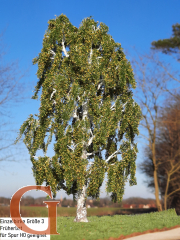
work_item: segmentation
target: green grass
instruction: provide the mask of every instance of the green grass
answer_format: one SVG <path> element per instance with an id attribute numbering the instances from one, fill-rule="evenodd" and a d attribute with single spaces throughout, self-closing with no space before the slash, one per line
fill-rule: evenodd
<path id="1" fill-rule="evenodd" d="M 156 228 L 161 229 L 165 227 L 169 228 L 173 226 L 180 225 L 180 216 L 177 216 L 175 209 L 168 209 L 167 211 L 148 213 L 149 214 L 131 215 L 124 215 L 104 216 L 100 217 L 96 216 L 91 216 L 87 219 L 91 222 L 85 223 L 81 223 L 73 222 L 74 217 L 57 217 L 57 231 L 61 235 L 51 235 L 51 240 L 81 240 L 83 239 L 88 240 L 107 239 L 111 237 L 118 237 L 123 234 L 124 235 L 128 235 L 135 232 L 143 232 L 147 230 L 151 230 Z"/>
<path id="2" fill-rule="evenodd" d="M 135 232 L 143 232 L 147 230 L 152 230 L 156 228 L 161 229 L 165 227 L 169 228 L 180 224 L 180 216 L 177 216 L 175 209 L 168 209 L 167 211 L 157 212 L 153 212 L 144 214 L 128 215 L 128 213 L 133 212 L 133 209 L 109 208 L 91 208 L 87 209 L 87 215 L 90 222 L 86 223 L 77 223 L 73 221 L 76 215 L 76 208 L 74 207 L 69 208 L 57 207 L 57 231 L 61 235 L 51 235 L 51 240 L 95 240 L 100 239 L 104 240 L 112 237 L 116 238 L 122 235 L 128 235 Z M 21 206 L 20 211 L 22 217 L 48 217 L 48 209 L 44 207 L 35 207 Z M 0 216 L 9 217 L 10 215 L 9 207 L 0 207 Z M 127 215 L 115 215 L 121 213 Z M 112 215 L 110 216 L 102 216 L 104 215 Z"/>

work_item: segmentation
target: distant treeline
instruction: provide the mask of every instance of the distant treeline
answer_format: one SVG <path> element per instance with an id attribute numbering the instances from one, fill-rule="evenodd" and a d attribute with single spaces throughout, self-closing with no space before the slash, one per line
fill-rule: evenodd
<path id="1" fill-rule="evenodd" d="M 114 203 L 110 200 L 111 199 L 107 197 L 105 198 L 101 198 L 98 200 L 93 199 L 89 198 L 86 201 L 86 206 L 88 205 L 91 207 L 122 207 L 124 203 L 125 204 L 156 204 L 156 200 L 154 199 L 147 199 L 135 197 L 132 197 L 127 199 L 123 199 L 121 203 Z M 38 205 L 42 205 L 46 206 L 46 204 L 42 202 L 47 200 L 45 197 L 35 198 L 34 198 L 30 196 L 26 196 L 28 197 L 22 197 L 20 204 L 22 206 Z M 66 197 L 62 199 L 48 199 L 48 201 L 52 201 L 57 200 L 55 201 L 60 201 L 59 205 L 56 206 L 66 207 L 68 206 L 72 207 L 76 207 L 77 203 L 78 202 L 71 200 L 73 199 L 67 199 Z M 10 199 L 8 198 L 0 197 L 0 204 L 6 205 L 10 205 Z"/>

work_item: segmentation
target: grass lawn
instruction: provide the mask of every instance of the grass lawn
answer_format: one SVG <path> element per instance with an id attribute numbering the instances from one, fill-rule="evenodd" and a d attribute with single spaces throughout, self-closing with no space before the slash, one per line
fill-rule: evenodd
<path id="1" fill-rule="evenodd" d="M 169 228 L 180 224 L 180 216 L 177 215 L 175 209 L 168 209 L 167 211 L 146 213 L 142 214 L 128 215 L 129 210 L 132 211 L 132 209 L 128 209 L 124 210 L 119 208 L 91 208 L 87 209 L 87 215 L 90 222 L 86 223 L 77 223 L 73 221 L 76 215 L 76 208 L 69 208 L 57 207 L 57 231 L 61 235 L 51 235 L 51 240 L 95 240 L 99 239 L 103 240 L 107 239 L 111 237 L 117 238 L 121 235 L 128 235 L 137 232 L 143 232 L 148 230 L 152 230 L 156 228 L 161 229 L 165 227 Z M 22 217 L 48 217 L 48 209 L 44 207 L 35 207 L 21 206 L 20 211 Z M 0 207 L 0 217 L 10 217 L 10 212 L 9 207 Z M 120 215 L 120 213 L 124 214 L 126 215 Z M 103 216 L 108 215 L 110 216 Z"/>
<path id="2" fill-rule="evenodd" d="M 57 217 L 57 231 L 61 235 L 51 235 L 51 240 L 84 240 L 82 239 L 88 240 L 107 239 L 111 237 L 118 237 L 123 234 L 124 235 L 128 235 L 135 232 L 143 232 L 147 230 L 154 229 L 156 228 L 161 229 L 165 227 L 169 228 L 173 226 L 180 225 L 180 216 L 177 216 L 175 209 L 168 209 L 170 210 L 160 212 L 156 212 L 144 214 L 132 215 L 122 215 L 104 216 L 100 217 L 96 216 L 91 216 L 87 219 L 91 222 L 85 223 L 79 223 L 73 222 L 74 217 Z"/>

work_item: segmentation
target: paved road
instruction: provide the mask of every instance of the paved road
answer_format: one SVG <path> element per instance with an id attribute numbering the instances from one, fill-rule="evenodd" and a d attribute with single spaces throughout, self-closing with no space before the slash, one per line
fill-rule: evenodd
<path id="1" fill-rule="evenodd" d="M 125 240 L 180 240 L 180 227 L 177 228 L 165 231 L 150 233 L 148 233 L 141 235 L 133 237 L 126 238 Z"/>

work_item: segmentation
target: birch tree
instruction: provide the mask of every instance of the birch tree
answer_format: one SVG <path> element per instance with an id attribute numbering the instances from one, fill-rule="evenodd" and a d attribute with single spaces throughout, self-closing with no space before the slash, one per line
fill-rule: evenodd
<path id="1" fill-rule="evenodd" d="M 130 173 L 130 186 L 137 185 L 135 176 L 136 168 L 137 144 L 133 141 L 138 132 L 138 127 L 141 116 L 141 109 L 134 100 L 131 88 L 135 88 L 136 84 L 131 66 L 127 60 L 120 44 L 115 42 L 108 32 L 108 28 L 105 24 L 96 22 L 91 17 L 83 20 L 79 28 L 72 25 L 67 17 L 63 14 L 48 22 L 48 29 L 44 36 L 42 49 L 38 57 L 33 60 L 34 64 L 38 64 L 37 76 L 39 80 L 35 88 L 35 92 L 32 98 L 37 99 L 38 93 L 42 87 L 40 114 L 32 115 L 22 124 L 17 142 L 24 134 L 24 141 L 29 151 L 31 161 L 33 165 L 32 169 L 37 185 L 41 185 L 45 181 L 46 185 L 50 185 L 55 199 L 56 192 L 61 189 L 65 190 L 68 195 L 73 193 L 73 199 L 77 200 L 77 212 L 75 222 L 87 222 L 86 197 L 99 198 L 99 189 L 102 184 L 106 172 L 108 173 L 107 192 L 111 193 L 111 200 L 120 202 L 124 193 L 124 186 Z M 54 156 L 51 158 L 46 155 L 48 146 L 55 135 Z M 35 152 L 41 148 L 45 156 L 37 157 Z"/>

